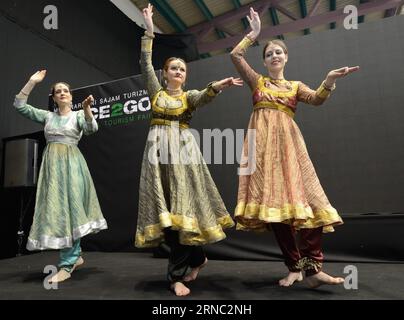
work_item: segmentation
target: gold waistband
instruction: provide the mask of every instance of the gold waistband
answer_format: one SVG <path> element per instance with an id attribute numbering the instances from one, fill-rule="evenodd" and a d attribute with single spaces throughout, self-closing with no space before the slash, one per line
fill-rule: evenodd
<path id="1" fill-rule="evenodd" d="M 259 102 L 254 105 L 254 110 L 266 108 L 275 109 L 284 112 L 290 116 L 292 118 L 294 118 L 295 113 L 293 110 L 286 106 L 280 103 L 261 101 L 263 102 Z"/>
<path id="2" fill-rule="evenodd" d="M 161 125 L 174 126 L 178 126 L 183 129 L 188 129 L 189 127 L 189 125 L 185 123 L 182 123 L 177 121 L 173 121 L 165 119 L 163 119 L 153 118 L 151 121 L 151 125 Z"/>

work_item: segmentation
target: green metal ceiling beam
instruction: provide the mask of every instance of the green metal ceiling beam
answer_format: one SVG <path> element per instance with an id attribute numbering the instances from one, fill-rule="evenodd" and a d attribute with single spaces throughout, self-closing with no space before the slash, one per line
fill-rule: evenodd
<path id="1" fill-rule="evenodd" d="M 177 32 L 182 32 L 186 30 L 187 28 L 186 24 L 181 19 L 167 2 L 166 0 L 150 0 L 150 2 L 170 24 L 176 31 Z M 200 58 L 206 58 L 211 56 L 210 54 L 206 53 L 200 55 Z"/>
<path id="2" fill-rule="evenodd" d="M 207 20 L 212 20 L 214 17 L 212 13 L 211 13 L 209 9 L 206 5 L 203 0 L 194 0 L 195 3 L 201 11 Z M 224 38 L 226 37 L 224 33 L 221 30 L 215 29 L 216 32 L 219 37 L 220 38 Z M 203 54 L 199 57 L 203 58 L 207 58 L 211 56 L 210 54 Z M 226 50 L 229 51 L 230 49 Z"/>
<path id="3" fill-rule="evenodd" d="M 247 19 L 247 18 L 243 17 L 245 18 L 242 18 L 242 23 L 245 30 L 249 28 L 249 23 Z M 239 0 L 232 0 L 234 7 L 237 9 L 241 7 L 241 4 Z"/>
<path id="4" fill-rule="evenodd" d="M 213 16 L 209 9 L 206 5 L 203 0 L 194 0 L 195 3 L 202 12 L 203 14 L 208 20 L 212 20 L 213 18 Z"/>
<path id="5" fill-rule="evenodd" d="M 273 25 L 278 25 L 279 23 L 279 19 L 275 8 L 271 7 L 270 9 L 269 7 L 269 13 L 270 11 L 271 18 Z M 282 35 L 278 35 L 277 38 L 283 40 L 284 40 L 284 36 Z"/>
<path id="6" fill-rule="evenodd" d="M 195 3 L 201 11 L 207 20 L 212 20 L 214 17 L 212 13 L 211 13 L 209 9 L 206 5 L 203 0 L 194 0 Z M 217 30 L 216 28 L 216 33 L 218 34 L 219 38 L 224 38 L 226 37 L 224 33 L 220 30 Z"/>
<path id="7" fill-rule="evenodd" d="M 150 0 L 150 2 L 160 13 L 170 24 L 176 31 L 177 32 L 182 32 L 186 30 L 187 28 L 186 24 L 185 24 L 172 8 L 167 2 L 166 0 Z"/>
<path id="8" fill-rule="evenodd" d="M 365 21 L 365 17 L 366 16 L 362 15 L 358 17 L 358 23 L 363 23 Z M 360 0 L 360 4 L 366 3 L 370 1 L 368 0 Z"/>
<path id="9" fill-rule="evenodd" d="M 299 4 L 302 17 L 305 18 L 307 15 L 307 10 L 306 1 L 304 0 L 299 0 Z M 310 29 L 306 28 L 308 29 L 304 29 L 304 33 L 305 35 L 310 34 Z"/>
<path id="10" fill-rule="evenodd" d="M 245 31 L 246 30 L 250 27 L 250 25 L 246 17 L 243 17 L 241 20 Z M 239 0 L 232 0 L 233 4 L 234 5 L 236 9 L 238 9 L 242 6 Z M 257 41 L 256 40 L 252 46 L 259 46 L 259 42 Z"/>
<path id="11" fill-rule="evenodd" d="M 335 11 L 336 9 L 336 0 L 330 0 L 330 11 Z M 336 22 L 332 22 L 331 24 L 330 22 L 330 29 L 335 29 L 336 27 Z"/>

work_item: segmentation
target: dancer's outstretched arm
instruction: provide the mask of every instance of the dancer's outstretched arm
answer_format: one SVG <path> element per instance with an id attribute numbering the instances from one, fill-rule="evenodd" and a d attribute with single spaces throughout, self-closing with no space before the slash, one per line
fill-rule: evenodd
<path id="1" fill-rule="evenodd" d="M 243 86 L 243 81 L 239 78 L 230 77 L 221 80 L 212 82 L 208 84 L 207 88 L 201 91 L 197 90 L 189 90 L 187 93 L 187 97 L 189 104 L 190 108 L 194 110 L 195 109 L 200 107 L 208 103 L 213 100 L 213 98 L 223 90 L 232 86 Z"/>
<path id="2" fill-rule="evenodd" d="M 335 84 L 336 80 L 360 69 L 358 65 L 354 67 L 345 67 L 333 70 L 328 73 L 326 78 L 321 84 L 317 90 L 313 90 L 303 83 L 299 82 L 297 97 L 298 100 L 312 105 L 320 105 L 329 97 L 331 93 L 335 88 Z"/>
<path id="3" fill-rule="evenodd" d="M 83 111 L 79 111 L 78 115 L 77 116 L 79 126 L 85 135 L 88 135 L 94 133 L 99 130 L 98 129 L 98 125 L 94 117 L 93 116 L 91 109 L 91 105 L 94 101 L 93 95 L 89 95 L 82 103 L 83 109 Z"/>

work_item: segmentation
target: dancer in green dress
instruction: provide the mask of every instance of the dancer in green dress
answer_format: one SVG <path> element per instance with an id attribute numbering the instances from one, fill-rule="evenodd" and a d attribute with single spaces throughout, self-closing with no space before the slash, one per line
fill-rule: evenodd
<path id="1" fill-rule="evenodd" d="M 70 278 L 73 270 L 85 262 L 81 256 L 80 239 L 84 236 L 107 228 L 107 224 L 102 214 L 92 179 L 85 160 L 77 145 L 83 133 L 87 135 L 98 131 L 98 126 L 92 114 L 90 106 L 93 101 L 92 95 L 83 100 L 83 110 L 77 111 L 72 111 L 72 95 L 68 84 L 61 82 L 55 84 L 52 88 L 52 97 L 57 108 L 55 112 L 39 109 L 27 104 L 28 97 L 35 85 L 43 80 L 46 74 L 46 70 L 41 70 L 32 75 L 29 81 L 16 96 L 14 106 L 18 112 L 29 119 L 44 125 L 44 131 L 47 145 L 44 151 L 38 179 L 34 217 L 27 243 L 27 250 L 60 249 L 60 255 L 59 272 L 50 279 L 51 282 L 60 282 Z"/>

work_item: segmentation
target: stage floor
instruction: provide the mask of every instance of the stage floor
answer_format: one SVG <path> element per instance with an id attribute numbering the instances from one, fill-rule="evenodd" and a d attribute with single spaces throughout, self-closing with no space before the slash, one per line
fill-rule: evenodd
<path id="1" fill-rule="evenodd" d="M 325 263 L 325 270 L 331 274 L 343 276 L 344 266 L 355 265 L 358 271 L 358 289 L 345 289 L 343 285 L 337 286 L 326 286 L 316 289 L 308 289 L 303 281 L 288 288 L 282 288 L 277 285 L 278 279 L 285 275 L 286 269 L 281 261 L 228 261 L 210 260 L 208 266 L 202 270 L 197 280 L 190 285 L 191 295 L 184 298 L 175 297 L 167 288 L 165 277 L 167 260 L 154 258 L 148 253 L 112 253 L 90 252 L 84 253 L 85 264 L 72 274 L 72 278 L 59 285 L 57 290 L 46 290 L 42 284 L 46 275 L 43 271 L 45 266 L 57 263 L 59 254 L 55 251 L 51 251 L 18 257 L 10 259 L 0 260 L 0 299 L 79 299 L 124 299 L 167 300 L 171 299 L 230 300 L 298 300 L 302 299 L 321 300 L 404 299 L 404 264 L 370 263 Z"/>

